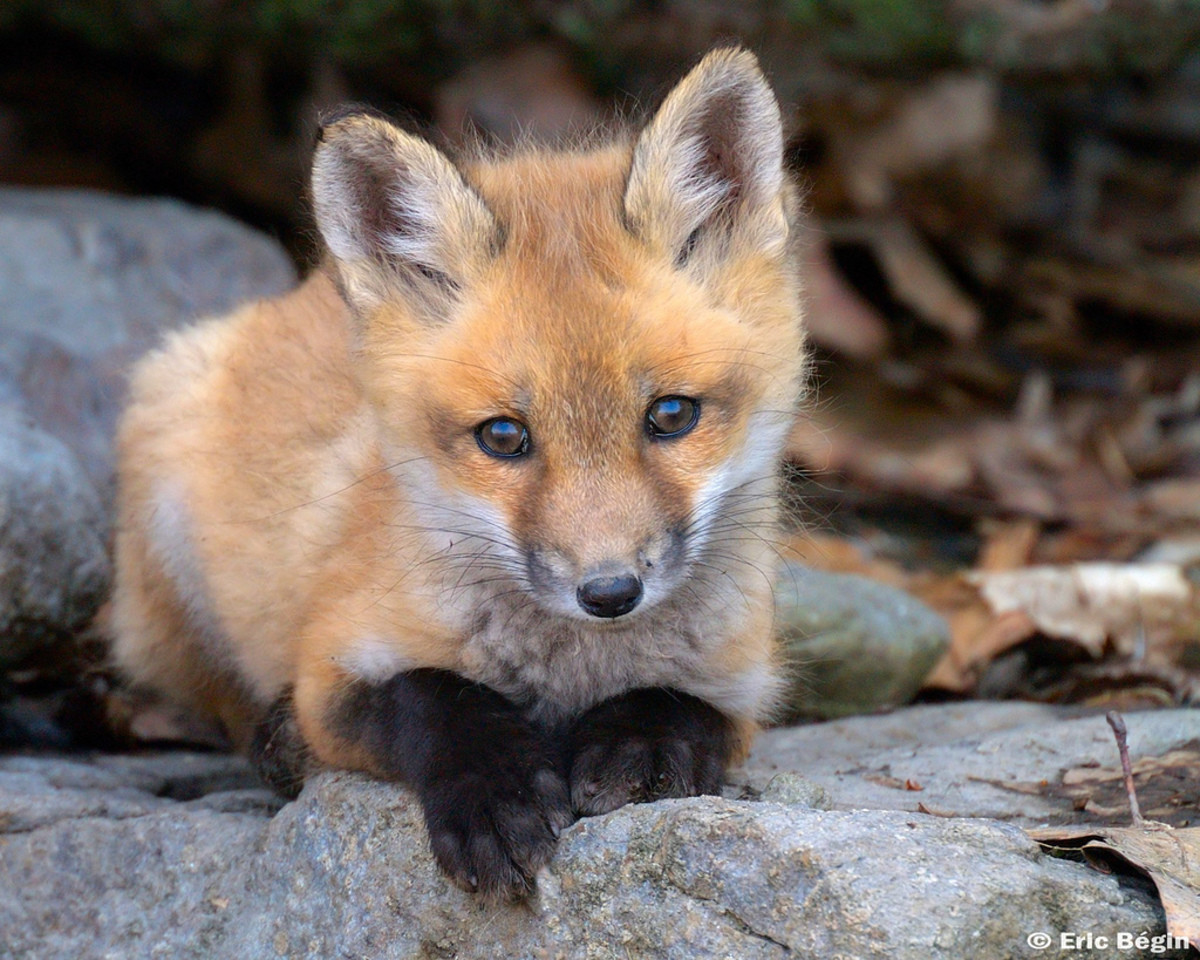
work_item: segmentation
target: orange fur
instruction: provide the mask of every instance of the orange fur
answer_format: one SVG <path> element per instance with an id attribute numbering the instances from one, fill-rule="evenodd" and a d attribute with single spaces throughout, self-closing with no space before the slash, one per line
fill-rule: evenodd
<path id="1" fill-rule="evenodd" d="M 693 214 L 676 195 L 697 189 L 694 178 L 671 175 L 694 123 L 720 127 L 725 117 L 700 115 L 724 93 L 718 67 L 747 88 L 746 111 L 775 109 L 748 54 L 722 53 L 678 88 L 639 139 L 575 152 L 535 149 L 452 164 L 427 145 L 374 118 L 355 116 L 331 124 L 318 151 L 315 179 L 318 219 L 332 255 L 298 290 L 176 334 L 138 366 L 120 436 L 120 503 L 114 619 L 116 660 L 132 678 L 221 717 L 239 743 L 271 700 L 292 687 L 299 724 L 310 747 L 327 764 L 371 768 L 371 759 L 329 725 L 329 710 L 342 688 L 371 672 L 436 666 L 491 684 L 496 649 L 520 649 L 521 632 L 560 630 L 528 655 L 545 658 L 564 714 L 633 685 L 676 685 L 715 702 L 737 723 L 743 743 L 769 707 L 775 681 L 771 599 L 775 554 L 769 538 L 778 513 L 775 464 L 788 418 L 802 390 L 804 358 L 797 289 L 789 247 L 790 188 L 750 179 L 718 203 L 696 194 Z M 697 498 L 756 456 L 767 462 L 720 531 L 722 555 L 705 553 L 638 618 L 595 625 L 552 608 L 522 580 L 510 546 L 542 550 L 568 579 L 605 563 L 638 563 L 653 553 L 669 524 L 685 525 L 706 508 Z M 381 240 L 354 214 L 361 167 L 402 170 L 397 187 L 419 228 L 388 241 L 387 255 L 359 248 Z M 688 436 L 657 444 L 646 439 L 646 404 L 666 394 L 701 398 L 701 418 Z M 531 455 L 513 463 L 487 456 L 475 440 L 475 426 L 496 416 L 519 417 L 532 431 Z M 589 686 L 575 693 L 555 650 L 570 645 Z M 664 644 L 654 675 L 620 645 L 645 646 L 649 637 Z M 504 603 L 510 623 L 477 640 L 490 605 Z M 693 631 L 687 658 L 671 644 L 671 631 Z M 713 613 L 692 625 L 695 607 L 707 604 Z M 629 674 L 598 681 L 606 669 Z"/>

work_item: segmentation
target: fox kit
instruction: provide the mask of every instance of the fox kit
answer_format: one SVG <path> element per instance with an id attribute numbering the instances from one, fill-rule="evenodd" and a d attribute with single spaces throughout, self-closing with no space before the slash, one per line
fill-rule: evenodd
<path id="1" fill-rule="evenodd" d="M 779 108 L 751 53 L 712 52 L 674 89 L 640 134 L 581 149 L 533 149 L 455 159 L 371 113 L 346 112 L 324 125 L 315 152 L 311 189 L 326 261 L 296 291 L 177 333 L 138 366 L 120 436 L 120 505 L 114 621 L 114 658 L 131 679 L 211 714 L 279 780 L 297 763 L 356 769 L 409 785 L 421 801 L 435 858 L 454 882 L 497 898 L 525 895 L 569 822 L 631 802 L 716 792 L 724 770 L 771 708 L 779 683 L 771 636 L 780 456 L 803 385 L 805 361 Z"/>

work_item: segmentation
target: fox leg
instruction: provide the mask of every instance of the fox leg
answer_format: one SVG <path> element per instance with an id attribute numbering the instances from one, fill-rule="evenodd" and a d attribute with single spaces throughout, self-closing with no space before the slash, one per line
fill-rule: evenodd
<path id="1" fill-rule="evenodd" d="M 559 833 L 574 820 L 557 751 L 548 736 L 525 719 L 517 707 L 497 692 L 446 670 L 420 669 L 403 672 L 377 683 L 349 677 L 327 668 L 299 680 L 295 698 L 296 717 L 305 740 L 319 760 L 335 766 L 361 769 L 383 779 L 400 781 L 414 790 L 421 803 L 433 853 L 441 867 L 456 884 L 494 899 L 515 899 L 533 892 L 536 872 L 551 859 Z"/>
<path id="2" fill-rule="evenodd" d="M 116 667 L 137 686 L 153 691 L 216 720 L 235 749 L 245 748 L 256 716 L 260 708 L 235 671 L 221 664 L 222 657 L 216 652 L 222 643 L 213 625 L 200 623 L 158 561 L 148 555 L 145 537 L 122 531 L 116 539 L 117 585 L 111 606 L 112 656 Z"/>
<path id="3" fill-rule="evenodd" d="M 735 722 L 698 697 L 666 688 L 638 688 L 599 703 L 577 719 L 567 733 L 568 781 L 573 809 L 580 815 L 598 815 L 630 803 L 719 793 L 722 776 L 739 742 Z"/>

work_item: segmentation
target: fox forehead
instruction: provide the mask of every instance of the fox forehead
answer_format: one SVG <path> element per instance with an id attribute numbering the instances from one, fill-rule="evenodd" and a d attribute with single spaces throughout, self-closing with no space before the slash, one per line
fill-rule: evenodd
<path id="1" fill-rule="evenodd" d="M 695 392 L 749 388 L 755 372 L 770 377 L 773 357 L 782 369 L 793 361 L 794 317 L 785 309 L 775 330 L 742 319 L 736 310 L 714 301 L 712 293 L 649 253 L 622 221 L 621 198 L 630 160 L 628 147 L 607 147 L 587 153 L 535 152 L 466 166 L 466 176 L 501 222 L 505 241 L 485 272 L 465 291 L 455 316 L 440 324 L 380 324 L 393 341 L 422 344 L 416 351 L 397 352 L 377 340 L 375 358 L 388 357 L 406 381 L 421 383 L 423 397 L 449 396 L 464 418 L 522 412 L 539 399 L 573 397 L 578 404 L 590 397 L 610 416 L 614 407 L 637 405 L 664 391 Z"/>
<path id="2" fill-rule="evenodd" d="M 623 222 L 622 196 L 631 161 L 631 146 L 615 144 L 588 151 L 527 150 L 466 164 L 463 173 L 501 223 L 510 268 L 523 264 L 572 266 L 602 278 L 623 274 L 632 246 Z"/>
<path id="3" fill-rule="evenodd" d="M 607 418 L 645 404 L 656 396 L 673 393 L 730 399 L 751 389 L 744 358 L 753 350 L 753 331 L 733 316 L 683 292 L 632 287 L 614 290 L 581 282 L 557 295 L 532 285 L 523 292 L 506 287 L 493 296 L 482 296 L 456 324 L 446 329 L 430 353 L 437 356 L 425 381 L 431 397 L 450 396 L 464 416 L 519 414 L 569 400 L 578 415 L 597 409 Z"/>

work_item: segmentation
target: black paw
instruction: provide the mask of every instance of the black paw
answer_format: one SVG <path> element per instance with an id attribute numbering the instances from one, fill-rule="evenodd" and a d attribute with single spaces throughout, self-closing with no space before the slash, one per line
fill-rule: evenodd
<path id="1" fill-rule="evenodd" d="M 569 787 L 572 806 L 578 815 L 594 815 L 611 811 L 627 803 L 718 793 L 732 745 L 731 725 L 722 713 L 698 698 L 672 690 L 655 688 L 635 690 L 596 705 L 576 721 L 568 736 Z"/>
<path id="2" fill-rule="evenodd" d="M 259 776 L 279 794 L 292 800 L 300 793 L 307 772 L 312 764 L 311 757 L 302 737 L 295 719 L 290 690 L 276 700 L 256 728 L 249 747 L 249 758 Z"/>
<path id="3" fill-rule="evenodd" d="M 485 688 L 475 688 L 459 700 L 452 734 L 443 738 L 419 789 L 433 852 L 441 868 L 457 885 L 493 900 L 516 900 L 533 893 L 537 871 L 552 859 L 559 833 L 573 822 L 567 787 L 548 740 L 499 695 Z"/>

